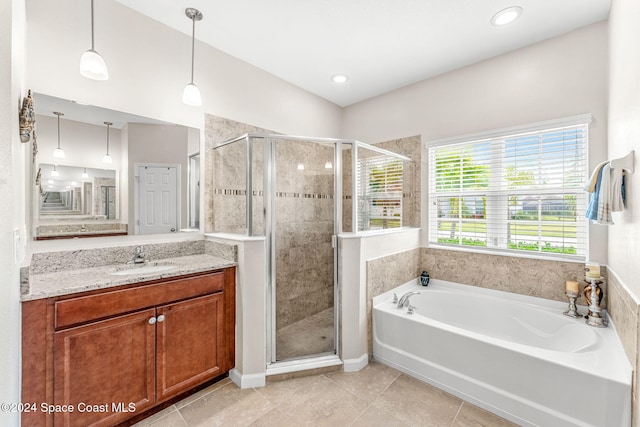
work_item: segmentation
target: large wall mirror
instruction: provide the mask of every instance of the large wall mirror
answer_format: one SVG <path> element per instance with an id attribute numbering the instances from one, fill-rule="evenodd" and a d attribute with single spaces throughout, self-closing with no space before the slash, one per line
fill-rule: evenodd
<path id="1" fill-rule="evenodd" d="M 36 118 L 37 152 L 34 157 L 35 183 L 32 232 L 36 240 L 65 238 L 200 231 L 200 130 L 94 106 L 78 104 L 73 101 L 36 93 L 34 99 Z"/>

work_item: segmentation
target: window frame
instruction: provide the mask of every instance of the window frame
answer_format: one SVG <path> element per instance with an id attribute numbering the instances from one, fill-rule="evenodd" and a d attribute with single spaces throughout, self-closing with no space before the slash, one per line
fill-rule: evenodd
<path id="1" fill-rule="evenodd" d="M 580 188 L 562 185 L 558 187 L 533 190 L 510 189 L 504 185 L 504 179 L 494 173 L 489 174 L 489 188 L 481 189 L 456 189 L 447 192 L 437 191 L 435 177 L 436 151 L 444 147 L 465 144 L 488 142 L 492 144 L 498 140 L 502 141 L 529 133 L 542 133 L 573 126 L 584 126 L 585 132 L 583 146 L 583 175 L 588 175 L 589 125 L 592 120 L 591 114 L 574 116 L 456 137 L 432 141 L 425 144 L 427 149 L 427 161 L 429 166 L 427 184 L 428 246 L 485 253 L 495 253 L 513 256 L 540 257 L 550 259 L 575 260 L 586 260 L 589 250 L 589 227 L 583 212 L 578 211 L 576 215 L 576 254 L 558 253 L 539 250 L 527 250 L 510 247 L 509 237 L 513 221 L 509 204 L 509 198 L 518 193 L 524 193 L 529 196 L 533 193 L 540 198 L 549 193 L 558 194 L 561 189 L 563 196 L 577 196 L 586 198 L 586 193 Z M 444 221 L 438 219 L 437 199 L 443 198 L 484 197 L 485 246 L 473 246 L 473 241 L 469 244 L 438 242 L 438 224 Z M 492 146 L 488 169 L 506 171 L 502 163 L 504 159 L 504 142 L 497 143 L 503 144 L 502 151 Z M 457 220 L 461 231 L 463 223 L 483 222 L 468 218 L 464 218 L 460 209 Z M 550 222 L 546 223 L 538 213 L 538 218 L 533 221 L 541 227 L 556 225 Z M 502 190 L 491 190 L 499 187 L 494 180 L 501 180 Z M 545 243 L 538 236 L 538 245 Z M 487 193 L 493 196 L 491 204 Z M 543 201 L 539 200 L 537 204 L 541 205 Z M 469 226 L 471 230 L 479 228 Z M 498 236 L 502 239 L 498 245 Z M 492 234 L 495 230 L 499 230 L 496 234 Z M 459 210 L 462 204 L 458 202 Z M 518 224 L 525 224 L 522 220 Z"/>

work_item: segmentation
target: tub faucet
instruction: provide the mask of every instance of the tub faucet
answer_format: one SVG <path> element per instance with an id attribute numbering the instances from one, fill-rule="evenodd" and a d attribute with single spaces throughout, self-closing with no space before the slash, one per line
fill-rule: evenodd
<path id="1" fill-rule="evenodd" d="M 145 255 L 143 246 L 136 246 L 134 254 L 130 262 L 129 263 L 139 264 L 145 262 Z"/>
<path id="2" fill-rule="evenodd" d="M 400 309 L 404 307 L 408 307 L 410 305 L 410 301 L 409 300 L 411 296 L 421 293 L 418 291 L 410 291 L 401 296 L 397 304 L 397 308 Z"/>

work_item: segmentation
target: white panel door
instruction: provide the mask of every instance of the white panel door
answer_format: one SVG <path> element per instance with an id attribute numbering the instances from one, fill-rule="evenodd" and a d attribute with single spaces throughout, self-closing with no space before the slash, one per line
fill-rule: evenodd
<path id="1" fill-rule="evenodd" d="M 173 166 L 139 166 L 138 174 L 139 178 L 138 200 L 139 228 L 139 234 L 149 234 L 175 232 L 178 230 L 178 197 L 177 168 Z"/>

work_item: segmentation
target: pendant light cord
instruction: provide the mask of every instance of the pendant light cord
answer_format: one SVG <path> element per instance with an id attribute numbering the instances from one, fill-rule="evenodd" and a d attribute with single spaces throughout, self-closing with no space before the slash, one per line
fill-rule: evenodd
<path id="1" fill-rule="evenodd" d="M 106 154 L 109 155 L 109 127 L 110 125 L 105 123 L 107 127 L 107 136 L 106 134 L 107 149 Z"/>
<path id="2" fill-rule="evenodd" d="M 96 50 L 94 48 L 94 0 L 91 0 L 91 49 L 92 51 Z"/>
<path id="3" fill-rule="evenodd" d="M 57 114 L 57 135 L 58 143 L 57 148 L 60 149 L 60 114 Z"/>
<path id="4" fill-rule="evenodd" d="M 193 84 L 194 78 L 194 61 L 195 41 L 195 24 L 196 20 L 194 15 L 192 18 L 192 59 L 191 80 L 191 84 Z"/>

